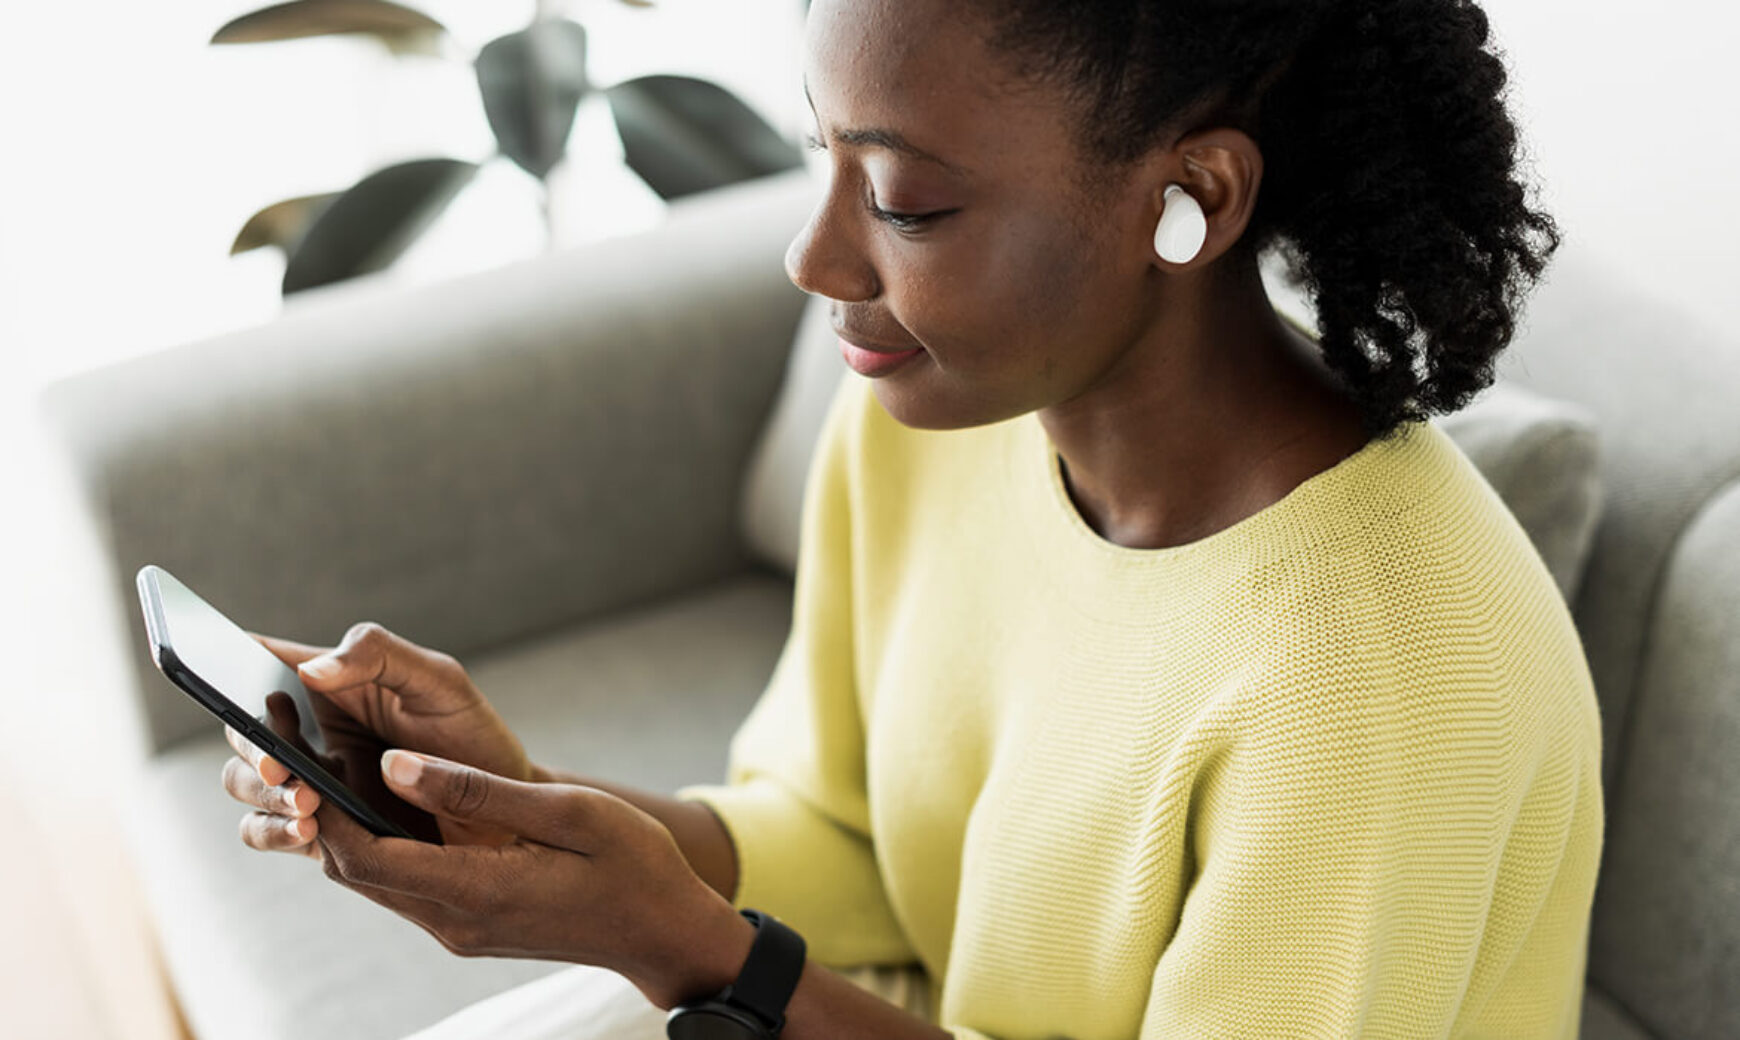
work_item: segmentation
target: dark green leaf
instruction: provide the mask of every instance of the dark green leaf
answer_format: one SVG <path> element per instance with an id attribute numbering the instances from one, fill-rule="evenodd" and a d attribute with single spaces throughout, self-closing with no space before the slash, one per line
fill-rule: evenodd
<path id="1" fill-rule="evenodd" d="M 265 42 L 338 34 L 362 34 L 376 37 L 396 52 L 434 53 L 447 30 L 440 22 L 418 11 L 384 0 L 292 0 L 240 16 L 219 29 L 210 42 L 215 44 Z"/>
<path id="2" fill-rule="evenodd" d="M 276 247 L 289 255 L 306 231 L 330 203 L 339 197 L 339 193 L 326 193 L 284 200 L 266 207 L 250 217 L 235 239 L 230 251 L 231 256 L 266 246 Z"/>
<path id="3" fill-rule="evenodd" d="M 477 164 L 449 159 L 425 159 L 398 164 L 373 173 L 329 203 L 288 257 L 283 286 L 285 295 L 388 267 L 420 235 L 478 170 Z"/>
<path id="4" fill-rule="evenodd" d="M 635 79 L 608 88 L 607 94 L 624 145 L 627 164 L 666 200 L 801 166 L 802 154 L 737 97 L 713 83 L 680 76 L 658 75 Z"/>
<path id="5" fill-rule="evenodd" d="M 588 89 L 585 29 L 571 21 L 559 19 L 537 22 L 526 30 L 504 36 L 487 44 L 478 55 L 476 69 L 486 114 L 502 152 L 542 181 L 564 155 L 579 102 Z"/>

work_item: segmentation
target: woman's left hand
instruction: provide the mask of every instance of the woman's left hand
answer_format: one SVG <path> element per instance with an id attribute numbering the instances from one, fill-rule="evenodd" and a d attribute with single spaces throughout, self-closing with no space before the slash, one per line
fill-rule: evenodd
<path id="1" fill-rule="evenodd" d="M 517 782 L 437 757 L 391 750 L 382 757 L 382 775 L 398 796 L 439 816 L 500 828 L 520 838 L 504 846 L 445 846 L 373 835 L 330 802 L 318 811 L 320 856 L 327 876 L 416 923 L 455 954 L 561 960 L 604 967 L 622 974 L 661 1008 L 720 990 L 734 979 L 753 941 L 754 927 L 693 872 L 665 825 L 627 802 L 598 789 L 570 784 Z"/>

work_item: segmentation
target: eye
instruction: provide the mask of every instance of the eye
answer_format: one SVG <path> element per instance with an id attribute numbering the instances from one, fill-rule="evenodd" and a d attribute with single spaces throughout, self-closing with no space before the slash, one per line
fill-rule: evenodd
<path id="1" fill-rule="evenodd" d="M 922 230 L 939 219 L 958 211 L 953 209 L 936 211 L 925 213 L 902 213 L 883 209 L 870 200 L 865 205 L 873 217 L 904 233 L 912 233 Z"/>
<path id="2" fill-rule="evenodd" d="M 803 143 L 806 150 L 813 152 L 821 152 L 827 150 L 827 144 L 821 139 L 819 135 L 813 132 L 806 132 L 803 139 Z"/>

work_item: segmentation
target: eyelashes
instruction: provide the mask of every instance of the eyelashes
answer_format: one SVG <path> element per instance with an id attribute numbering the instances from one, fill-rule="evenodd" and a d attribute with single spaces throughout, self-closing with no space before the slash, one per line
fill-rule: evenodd
<path id="1" fill-rule="evenodd" d="M 939 217 L 947 215 L 954 211 L 938 211 L 930 213 L 901 213 L 883 209 L 872 201 L 867 203 L 867 209 L 875 219 L 881 221 L 902 232 L 913 232 L 921 230 Z"/>
<path id="2" fill-rule="evenodd" d="M 866 210 L 873 218 L 905 234 L 912 234 L 922 231 L 941 218 L 954 214 L 959 209 L 946 209 L 921 213 L 899 212 L 885 209 L 875 203 L 872 197 L 865 200 Z M 830 151 L 828 145 L 815 132 L 806 132 L 802 142 L 806 150 L 813 153 Z"/>

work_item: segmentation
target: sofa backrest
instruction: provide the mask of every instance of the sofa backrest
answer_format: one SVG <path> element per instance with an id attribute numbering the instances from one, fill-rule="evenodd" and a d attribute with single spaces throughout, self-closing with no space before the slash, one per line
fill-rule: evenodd
<path id="1" fill-rule="evenodd" d="M 1591 983 L 1661 1040 L 1740 1036 L 1740 750 L 1740 338 L 1707 328 L 1628 289 L 1571 249 L 1559 258 L 1532 303 L 1529 319 L 1501 367 L 1503 377 L 1588 408 L 1599 422 L 1605 508 L 1574 610 L 1594 676 L 1603 716 L 1607 834 L 1594 916 L 1589 969 Z"/>
<path id="2" fill-rule="evenodd" d="M 776 388 L 803 300 L 777 263 L 808 200 L 802 175 L 741 184 L 682 204 L 655 230 L 411 290 L 371 277 L 305 294 L 277 321 L 71 378 L 48 390 L 43 407 L 106 568 L 83 597 L 109 630 L 125 629 L 112 647 L 134 679 L 130 707 L 149 752 L 216 729 L 214 721 L 167 683 L 148 661 L 132 575 L 145 562 L 164 566 L 248 627 L 314 643 L 336 641 L 350 622 L 372 618 L 421 642 L 463 656 L 562 628 L 581 619 L 727 577 L 748 566 L 733 523 L 742 469 Z"/>

